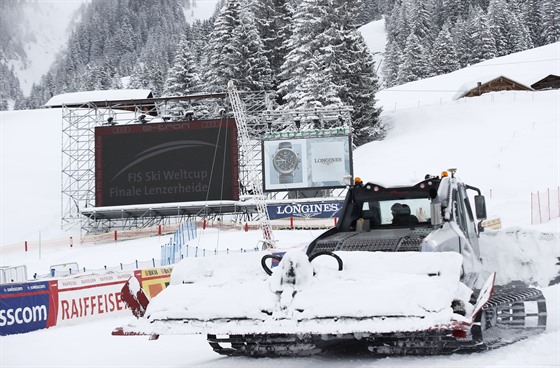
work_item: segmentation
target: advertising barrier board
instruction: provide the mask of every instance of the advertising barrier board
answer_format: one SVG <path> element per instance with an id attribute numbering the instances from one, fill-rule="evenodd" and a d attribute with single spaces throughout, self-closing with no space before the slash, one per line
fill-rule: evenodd
<path id="1" fill-rule="evenodd" d="M 27 332 L 50 327 L 56 325 L 57 309 L 57 281 L 46 281 L 44 282 L 18 283 L 0 285 L 0 335 L 2 336 Z"/>
<path id="2" fill-rule="evenodd" d="M 58 295 L 59 303 L 57 325 L 66 325 L 79 323 L 85 320 L 89 320 L 94 319 L 106 314 L 117 314 L 122 313 L 124 316 L 130 312 L 121 300 L 121 290 L 124 285 L 133 274 L 132 272 L 119 273 L 100 275 L 92 275 L 58 280 Z"/>
<path id="3" fill-rule="evenodd" d="M 344 203 L 343 201 L 331 201 L 327 202 L 321 201 L 315 201 L 313 202 L 285 204 L 267 204 L 267 210 L 269 217 L 271 220 L 290 217 L 309 218 L 330 218 L 339 217 L 339 215 Z"/>
<path id="4" fill-rule="evenodd" d="M 159 268 L 155 268 L 140 270 L 135 270 L 135 276 L 138 280 L 142 288 L 146 294 L 149 298 L 153 298 L 169 285 L 172 267 L 163 267 Z"/>

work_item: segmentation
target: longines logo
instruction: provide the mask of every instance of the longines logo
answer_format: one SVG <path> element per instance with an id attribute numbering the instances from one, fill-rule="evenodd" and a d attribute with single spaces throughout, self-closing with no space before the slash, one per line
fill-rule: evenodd
<path id="1" fill-rule="evenodd" d="M 337 163 L 342 162 L 342 158 L 338 157 L 334 157 L 336 158 L 324 158 L 314 159 L 315 163 L 319 164 L 323 164 L 328 166 L 334 163 Z"/>
<path id="2" fill-rule="evenodd" d="M 297 204 L 280 206 L 276 206 L 276 213 L 279 215 L 289 215 L 311 217 L 317 216 L 323 212 L 337 212 L 340 208 L 337 203 L 322 203 L 320 204 Z"/>

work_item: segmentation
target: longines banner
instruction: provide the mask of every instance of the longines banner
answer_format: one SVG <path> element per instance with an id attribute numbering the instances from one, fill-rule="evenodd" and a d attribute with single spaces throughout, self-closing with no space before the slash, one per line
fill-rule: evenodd
<path id="1" fill-rule="evenodd" d="M 329 137 L 264 141 L 262 150 L 263 160 L 263 183 L 265 191 L 277 191 L 291 189 L 324 188 L 346 187 L 347 179 L 352 177 L 352 168 L 350 142 L 349 136 L 338 136 L 336 137 Z"/>
<path id="2" fill-rule="evenodd" d="M 96 127 L 95 132 L 95 169 L 96 203 L 97 207 L 118 205 L 218 200 L 235 200 L 239 199 L 237 133 L 234 119 L 122 125 L 107 127 Z"/>
<path id="3" fill-rule="evenodd" d="M 267 210 L 270 220 L 290 217 L 309 218 L 330 218 L 339 217 L 339 214 L 343 206 L 344 201 L 334 201 L 330 202 L 310 202 L 286 204 L 267 204 Z"/>

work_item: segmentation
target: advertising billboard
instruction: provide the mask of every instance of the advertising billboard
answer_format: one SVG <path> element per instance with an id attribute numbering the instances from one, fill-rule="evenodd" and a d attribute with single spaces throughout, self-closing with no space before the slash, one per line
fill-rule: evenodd
<path id="1" fill-rule="evenodd" d="M 95 207 L 121 205 L 219 200 L 237 200 L 239 196 L 237 131 L 234 119 L 219 119 L 215 120 L 155 123 L 99 127 L 95 128 Z"/>
<path id="2" fill-rule="evenodd" d="M 56 325 L 57 309 L 57 304 L 56 281 L 46 282 L 38 282 L 15 284 L 4 284 L 0 286 L 0 336 L 23 333 L 50 327 Z"/>
<path id="3" fill-rule="evenodd" d="M 310 202 L 299 203 L 277 204 L 267 204 L 267 210 L 269 217 L 271 220 L 290 217 L 303 218 L 338 218 L 343 207 L 344 201 L 331 201 L 327 202 L 321 201 L 308 201 Z"/>
<path id="4" fill-rule="evenodd" d="M 330 188 L 345 187 L 348 183 L 348 179 L 352 177 L 352 169 L 350 139 L 346 136 L 276 140 L 263 141 L 262 152 L 264 191 L 279 191 L 293 189 Z"/>
<path id="5" fill-rule="evenodd" d="M 126 315 L 130 313 L 125 304 L 121 299 L 121 290 L 124 285 L 133 274 L 132 272 L 119 273 L 100 275 L 90 275 L 74 278 L 60 279 L 58 282 L 58 296 L 59 304 L 58 308 L 57 325 L 73 324 L 109 315 L 119 314 Z"/>

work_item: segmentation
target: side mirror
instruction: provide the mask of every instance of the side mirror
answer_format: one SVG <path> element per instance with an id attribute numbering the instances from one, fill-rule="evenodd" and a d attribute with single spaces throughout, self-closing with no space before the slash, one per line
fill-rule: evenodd
<path id="1" fill-rule="evenodd" d="M 485 202 L 485 197 L 482 195 L 475 195 L 474 199 L 475 203 L 475 207 L 476 215 L 477 219 L 482 220 L 486 219 L 487 217 L 486 207 Z"/>

